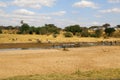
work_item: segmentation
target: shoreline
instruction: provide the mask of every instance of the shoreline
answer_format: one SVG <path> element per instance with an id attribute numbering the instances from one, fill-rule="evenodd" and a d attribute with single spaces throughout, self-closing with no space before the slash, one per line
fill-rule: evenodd
<path id="1" fill-rule="evenodd" d="M 95 46 L 120 46 L 120 41 L 103 41 L 99 42 L 69 42 L 55 43 L 50 42 L 48 43 L 0 43 L 0 49 L 23 49 L 36 48 L 47 49 L 54 48 L 52 49 L 57 48 L 73 48 L 80 47 Z"/>

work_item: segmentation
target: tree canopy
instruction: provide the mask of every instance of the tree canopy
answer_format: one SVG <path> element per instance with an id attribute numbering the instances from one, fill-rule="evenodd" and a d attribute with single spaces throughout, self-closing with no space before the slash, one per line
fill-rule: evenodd
<path id="1" fill-rule="evenodd" d="M 112 33 L 116 31 L 115 30 L 114 28 L 107 28 L 106 27 L 105 32 L 107 35 L 107 36 L 111 36 Z"/>
<path id="2" fill-rule="evenodd" d="M 78 25 L 73 25 L 65 27 L 65 31 L 70 32 L 74 33 L 72 34 L 75 35 L 77 33 L 82 32 L 82 30 L 80 26 Z"/>

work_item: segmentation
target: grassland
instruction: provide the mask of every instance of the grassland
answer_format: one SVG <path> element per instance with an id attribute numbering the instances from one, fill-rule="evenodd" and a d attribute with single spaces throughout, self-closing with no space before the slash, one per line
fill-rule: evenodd
<path id="1" fill-rule="evenodd" d="M 71 80 L 90 79 L 120 79 L 120 46 L 99 46 L 95 47 L 91 47 L 77 48 L 67 49 L 70 51 L 64 51 L 60 49 L 34 50 L 23 50 L 5 51 L 0 51 L 0 77 L 1 79 L 6 78 L 8 78 L 4 80 Z M 18 77 L 13 77 L 16 76 Z M 9 78 L 12 77 L 14 78 Z"/>
<path id="2" fill-rule="evenodd" d="M 107 39 L 101 38 L 96 38 L 86 37 L 88 38 L 83 37 L 79 38 L 81 37 L 77 37 L 75 36 L 71 38 L 66 38 L 61 34 L 57 36 L 59 37 L 55 38 L 51 35 L 25 35 L 11 34 L 0 34 L 0 43 L 24 43 L 29 42 L 29 43 L 33 42 L 37 42 L 37 40 L 39 40 L 44 43 L 45 42 L 51 41 L 52 42 L 92 42 L 107 41 L 120 41 L 120 38 L 111 38 Z"/>
<path id="3" fill-rule="evenodd" d="M 18 76 L 5 79 L 3 80 L 119 80 L 120 78 L 120 69 L 105 69 L 107 70 L 95 71 L 88 71 L 84 72 L 76 71 L 75 73 L 67 75 L 65 74 L 53 74 L 45 75 L 41 75 L 35 74 L 37 75 L 22 76 Z"/>

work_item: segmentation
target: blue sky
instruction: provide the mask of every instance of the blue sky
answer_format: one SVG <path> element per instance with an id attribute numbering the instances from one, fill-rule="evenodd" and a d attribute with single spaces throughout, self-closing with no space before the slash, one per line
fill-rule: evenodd
<path id="1" fill-rule="evenodd" d="M 16 26 L 17 25 L 21 25 L 20 22 L 22 20 L 30 25 L 37 26 L 41 26 L 45 24 L 54 24 L 58 26 L 59 27 L 63 28 L 69 25 L 80 24 L 78 25 L 84 26 L 101 25 L 105 23 L 109 23 L 113 26 L 120 24 L 120 0 L 0 0 L 0 25 L 6 25 L 4 26 L 12 25 Z"/>

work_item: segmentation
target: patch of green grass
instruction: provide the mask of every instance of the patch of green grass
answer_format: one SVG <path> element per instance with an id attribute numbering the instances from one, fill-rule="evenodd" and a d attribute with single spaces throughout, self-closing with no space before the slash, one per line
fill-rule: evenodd
<path id="1" fill-rule="evenodd" d="M 93 71 L 89 71 L 83 72 L 79 71 L 79 70 L 72 74 L 80 78 L 85 79 L 89 79 L 100 80 L 98 79 L 102 80 L 100 79 L 105 80 L 103 79 L 107 80 L 105 79 L 109 80 L 113 79 L 111 80 L 115 79 L 119 80 L 118 79 L 120 80 L 120 69 L 107 69 L 105 70 L 101 70 Z"/>
<path id="2" fill-rule="evenodd" d="M 10 78 L 4 79 L 0 79 L 3 80 L 120 80 L 120 69 L 108 69 L 106 70 L 92 71 L 90 71 L 82 72 L 78 70 L 74 73 L 72 74 L 67 74 L 69 75 L 65 74 L 57 74 L 43 75 L 36 75 L 22 76 L 18 76 Z"/>

